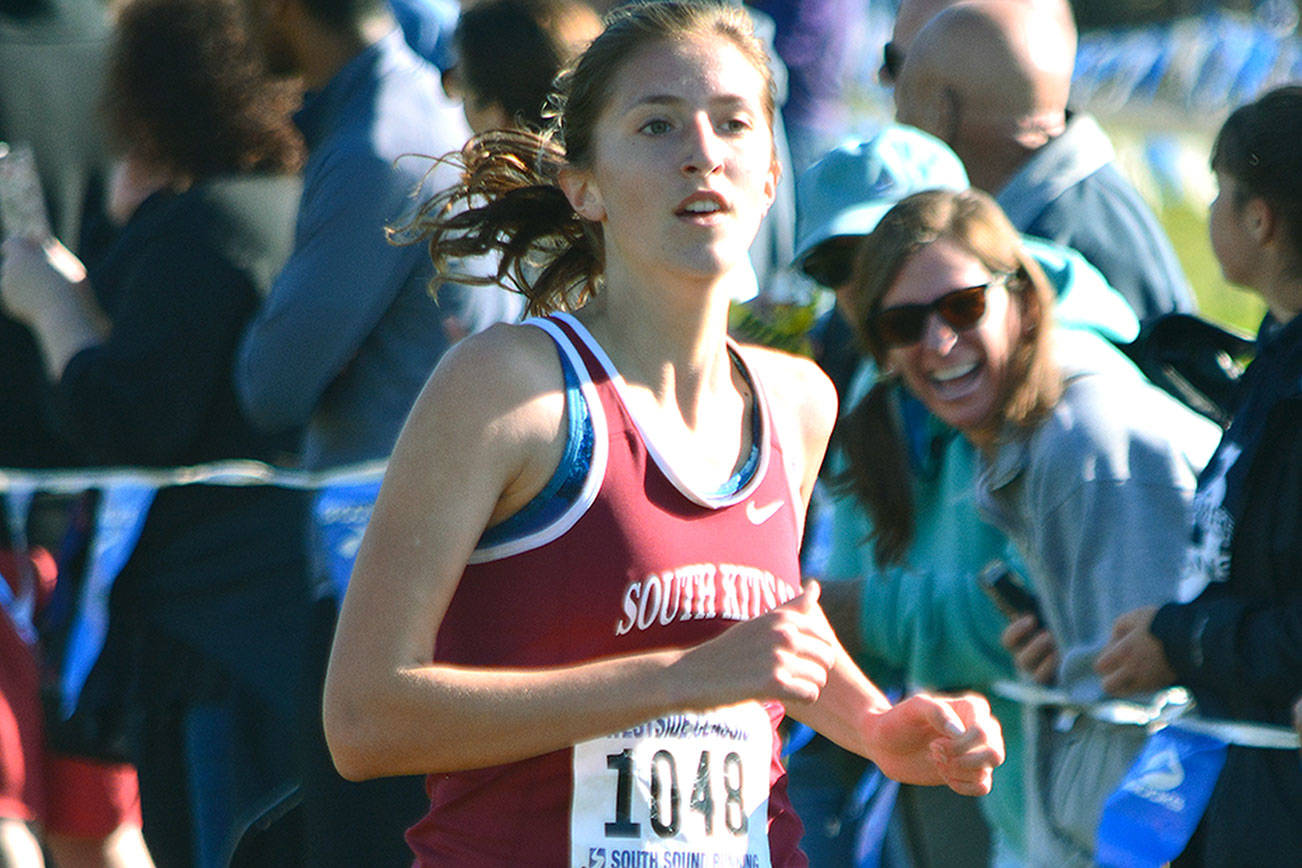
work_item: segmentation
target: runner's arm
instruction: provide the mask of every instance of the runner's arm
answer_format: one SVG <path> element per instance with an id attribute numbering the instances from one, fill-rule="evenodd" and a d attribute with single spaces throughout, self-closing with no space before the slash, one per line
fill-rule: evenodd
<path id="1" fill-rule="evenodd" d="M 945 784 L 961 794 L 981 795 L 990 791 L 992 769 L 1004 760 L 1004 748 L 998 722 L 992 717 L 986 699 L 975 695 L 947 698 L 919 694 L 893 705 L 861 670 L 833 634 L 835 661 L 816 703 L 787 703 L 791 715 L 847 749 L 872 759 L 888 776 L 914 784 Z M 823 460 L 836 412 L 836 396 L 830 382 L 813 364 L 797 359 L 787 366 L 788 375 L 778 380 L 786 388 L 774 401 L 796 406 L 801 442 L 799 473 L 802 517 Z"/>

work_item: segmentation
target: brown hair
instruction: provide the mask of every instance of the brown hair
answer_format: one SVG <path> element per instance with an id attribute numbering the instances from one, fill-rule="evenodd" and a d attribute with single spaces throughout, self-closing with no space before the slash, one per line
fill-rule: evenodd
<path id="1" fill-rule="evenodd" d="M 463 85 L 463 98 L 497 104 L 514 125 L 537 130 L 544 126 L 542 113 L 556 75 L 600 32 L 600 19 L 593 8 L 581 0 L 484 0 L 462 11 L 454 37 L 457 58 L 454 70 Z"/>
<path id="2" fill-rule="evenodd" d="M 643 47 L 708 35 L 729 39 L 761 73 L 766 86 L 761 101 L 771 129 L 776 108 L 766 52 L 754 34 L 746 11 L 719 3 L 673 2 L 638 3 L 618 8 L 607 18 L 605 29 L 572 66 L 559 76 L 549 104 L 550 127 L 542 133 L 520 130 L 491 131 L 471 139 L 461 151 L 442 158 L 461 170 L 461 182 L 426 202 L 408 224 L 393 231 L 398 242 L 427 241 L 437 271 L 432 287 L 448 279 L 473 284 L 500 283 L 526 295 L 530 314 L 577 309 L 598 290 L 604 267 L 601 225 L 581 219 L 557 184 L 558 173 L 565 166 L 590 167 L 595 129 L 621 68 Z M 489 278 L 460 274 L 451 267 L 454 260 L 489 253 L 500 255 L 497 273 Z"/>
<path id="3" fill-rule="evenodd" d="M 1035 426 L 1046 417 L 1061 396 L 1062 383 L 1050 346 L 1053 289 L 1041 268 L 1024 250 L 1019 235 L 992 198 L 975 189 L 958 192 L 927 191 L 904 198 L 891 209 L 857 250 L 852 278 L 843 302 L 860 342 L 884 371 L 888 350 L 873 327 L 873 319 L 905 263 L 921 249 L 942 238 L 961 246 L 993 273 L 1010 273 L 1008 288 L 1020 309 L 1022 329 L 1012 355 L 1006 390 L 987 426 L 992 435 L 1011 427 L 1024 430 Z M 865 503 L 873 522 L 874 555 L 879 566 L 901 561 L 913 541 L 914 523 L 910 462 L 895 402 L 896 377 L 882 375 L 867 396 L 837 425 L 836 440 L 849 459 L 849 468 L 842 481 Z"/>
<path id="4" fill-rule="evenodd" d="M 1295 273 L 1302 270 L 1302 150 L 1297 145 L 1302 132 L 1302 86 L 1289 85 L 1274 89 L 1253 102 L 1239 107 L 1225 121 L 1214 142 L 1211 159 L 1211 167 L 1234 178 L 1241 188 L 1235 207 L 1240 208 L 1248 198 L 1263 198 L 1281 218 L 1290 247 Z"/>
<path id="5" fill-rule="evenodd" d="M 254 171 L 288 172 L 299 168 L 304 148 L 290 117 L 298 101 L 292 85 L 271 79 L 248 29 L 239 0 L 128 0 L 118 11 L 103 103 L 110 132 L 118 147 L 133 152 L 151 162 L 197 180 L 225 174 Z"/>

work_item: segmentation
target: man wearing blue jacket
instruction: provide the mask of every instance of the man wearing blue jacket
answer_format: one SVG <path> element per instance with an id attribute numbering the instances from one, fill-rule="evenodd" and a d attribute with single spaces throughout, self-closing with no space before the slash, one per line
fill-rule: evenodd
<path id="1" fill-rule="evenodd" d="M 895 94 L 897 120 L 923 129 L 944 140 L 962 160 L 973 185 L 990 193 L 1020 232 L 1078 250 L 1130 303 L 1142 323 L 1169 311 L 1194 311 L 1193 294 L 1168 238 L 1142 197 L 1118 170 L 1112 143 L 1093 118 L 1067 108 L 1077 39 L 1070 15 L 1050 4 L 1021 0 L 980 0 L 951 7 L 932 18 L 909 44 L 900 69 Z"/>
<path id="2" fill-rule="evenodd" d="M 235 381 L 242 408 L 254 425 L 271 431 L 304 425 L 303 462 L 308 469 L 321 470 L 387 458 L 412 402 L 448 344 L 443 321 L 456 309 L 446 300 L 437 305 L 427 290 L 432 268 L 423 246 L 393 246 L 385 227 L 401 219 L 423 182 L 422 198 L 450 179 L 442 170 L 425 179 L 429 161 L 405 155 L 439 156 L 460 147 L 468 135 L 459 109 L 444 97 L 438 71 L 412 53 L 383 0 L 246 0 L 274 67 L 303 77 L 309 93 L 295 119 L 309 147 L 292 253 L 243 339 L 236 362 Z M 338 602 L 338 588 L 323 584 L 307 656 L 313 661 L 303 688 L 304 799 L 309 865 L 406 864 L 410 859 L 402 834 L 428 807 L 420 778 L 412 777 L 354 784 L 344 781 L 332 768 L 320 729 L 320 693 Z"/>

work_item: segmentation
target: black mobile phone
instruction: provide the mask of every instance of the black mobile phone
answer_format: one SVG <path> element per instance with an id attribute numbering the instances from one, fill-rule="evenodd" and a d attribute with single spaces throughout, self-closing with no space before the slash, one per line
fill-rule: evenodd
<path id="1" fill-rule="evenodd" d="M 1034 614 L 1042 626 L 1044 622 L 1037 598 L 1018 574 L 1002 560 L 994 560 L 981 570 L 977 577 L 978 584 L 1002 613 L 1011 621 L 1027 613 Z"/>

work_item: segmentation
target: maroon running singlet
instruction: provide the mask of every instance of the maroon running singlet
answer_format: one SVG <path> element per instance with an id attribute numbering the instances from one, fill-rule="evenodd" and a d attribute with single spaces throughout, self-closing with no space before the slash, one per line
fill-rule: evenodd
<path id="1" fill-rule="evenodd" d="M 631 413 L 621 395 L 625 383 L 585 328 L 566 314 L 530 321 L 550 334 L 578 373 L 595 432 L 591 468 L 579 500 L 554 522 L 525 536 L 475 550 L 436 638 L 435 660 L 460 665 L 521 668 L 561 665 L 663 648 L 694 646 L 799 594 L 797 489 L 791 485 L 761 383 L 749 372 L 762 425 L 755 471 L 736 493 L 717 497 L 691 490 L 657 451 L 653 433 Z M 779 703 L 748 702 L 707 712 L 667 714 L 627 730 L 523 761 L 470 771 L 428 776 L 431 811 L 406 835 L 420 866 L 537 866 L 581 868 L 790 868 L 807 864 L 797 848 L 802 828 L 787 799 L 776 730 L 784 711 Z M 447 736 L 474 740 L 474 731 Z"/>

